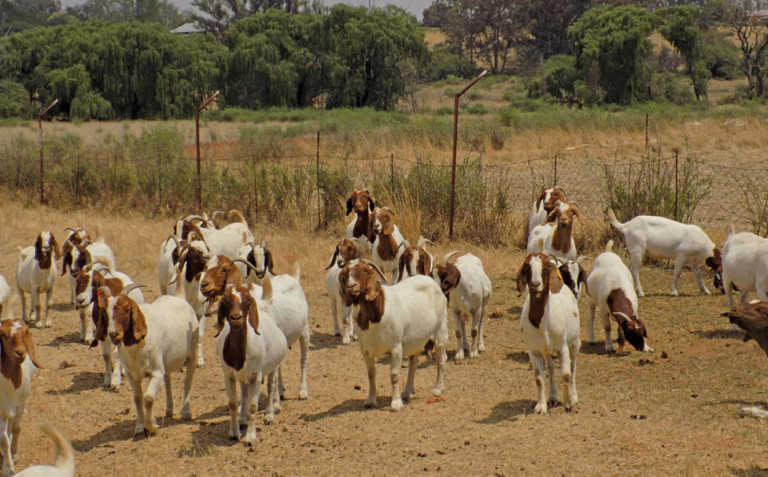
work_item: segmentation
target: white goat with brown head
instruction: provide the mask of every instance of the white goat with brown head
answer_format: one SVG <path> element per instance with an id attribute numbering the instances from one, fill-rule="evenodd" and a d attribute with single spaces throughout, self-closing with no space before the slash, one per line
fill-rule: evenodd
<path id="1" fill-rule="evenodd" d="M 346 205 L 346 213 L 347 217 L 354 210 L 356 219 L 349 223 L 346 230 L 346 238 L 356 241 L 362 253 L 368 253 L 370 250 L 375 238 L 375 234 L 373 228 L 373 214 L 376 208 L 375 200 L 368 190 L 361 190 L 355 189 L 347 200 Z"/>
<path id="2" fill-rule="evenodd" d="M 22 318 L 27 320 L 25 292 L 30 294 L 35 316 L 34 322 L 39 327 L 51 327 L 49 308 L 53 293 L 53 289 L 57 274 L 56 263 L 53 258 L 59 259 L 60 253 L 59 246 L 53 234 L 47 230 L 38 235 L 34 245 L 21 249 L 16 264 L 16 284 L 22 307 Z M 40 293 L 46 293 L 44 313 L 41 317 Z"/>
<path id="3" fill-rule="evenodd" d="M 576 260 L 578 254 L 573 237 L 574 216 L 578 218 L 583 222 L 584 218 L 576 206 L 570 203 L 558 200 L 553 210 L 549 213 L 547 223 L 534 227 L 529 234 L 527 245 L 527 253 L 544 253 L 562 260 Z"/>

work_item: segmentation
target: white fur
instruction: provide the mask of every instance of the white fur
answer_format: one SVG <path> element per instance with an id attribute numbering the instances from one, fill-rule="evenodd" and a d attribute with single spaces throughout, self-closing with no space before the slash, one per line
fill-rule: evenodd
<path id="1" fill-rule="evenodd" d="M 768 301 L 768 240 L 751 233 L 743 232 L 734 234 L 729 234 L 722 251 L 722 281 L 728 300 L 729 307 L 733 309 L 733 293 L 731 283 L 739 288 L 741 295 L 741 302 L 746 303 L 749 292 L 754 291 L 760 300 Z"/>
<path id="2" fill-rule="evenodd" d="M 630 256 L 630 266 L 636 290 L 638 296 L 644 296 L 639 277 L 639 270 L 646 252 L 655 256 L 675 259 L 675 265 L 670 294 L 674 296 L 678 296 L 677 285 L 678 279 L 683 267 L 689 265 L 693 267 L 702 293 L 710 294 L 703 281 L 700 265 L 709 257 L 713 256 L 714 244 L 702 229 L 696 225 L 680 223 L 666 218 L 653 216 L 638 216 L 623 224 L 618 222 L 613 211 L 609 209 L 609 219 L 612 226 L 622 233 Z"/>
<path id="3" fill-rule="evenodd" d="M 241 222 L 233 222 L 220 229 L 200 227 L 200 229 L 211 253 L 215 255 L 224 255 L 233 259 L 238 257 L 238 252 L 241 246 L 254 240 L 254 236 L 249 229 L 247 223 Z M 179 238 L 181 234 L 177 234 L 177 238 Z"/>
<path id="4" fill-rule="evenodd" d="M 37 369 L 28 353 L 21 365 L 21 383 L 18 389 L 4 375 L 0 374 L 0 453 L 2 453 L 2 469 L 3 475 L 12 475 L 14 471 L 14 461 L 17 457 L 21 424 L 27 399 L 31 391 L 31 381 Z"/>
<path id="5" fill-rule="evenodd" d="M 561 260 L 576 260 L 578 254 L 572 232 L 570 238 L 570 245 L 567 254 L 553 248 L 552 244 L 554 237 L 557 222 L 546 222 L 545 216 L 545 222 L 530 229 L 527 244 L 527 253 L 543 253 L 557 258 Z M 558 201 L 556 208 L 552 211 L 558 214 L 564 214 L 572 205 Z"/>
<path id="6" fill-rule="evenodd" d="M 48 425 L 42 425 L 41 429 L 54 443 L 56 450 L 56 462 L 54 466 L 48 465 L 37 465 L 29 467 L 14 475 L 20 477 L 75 477 L 75 465 L 74 450 L 68 440 L 63 437 L 60 433 Z"/>
<path id="7" fill-rule="evenodd" d="M 639 313 L 638 306 L 638 298 L 633 287 L 632 278 L 629 270 L 618 255 L 610 251 L 606 251 L 597 256 L 593 263 L 592 269 L 587 279 L 587 289 L 591 298 L 590 303 L 591 315 L 589 329 L 589 342 L 595 343 L 594 324 L 596 313 L 600 316 L 605 332 L 605 350 L 612 353 L 616 352 L 611 337 L 610 311 L 607 304 L 607 299 L 611 292 L 618 289 L 622 290 L 630 302 L 635 313 Z M 645 342 L 646 351 L 653 351 Z"/>
<path id="8" fill-rule="evenodd" d="M 17 259 L 15 270 L 17 290 L 20 297 L 22 308 L 22 319 L 27 320 L 25 293 L 29 293 L 31 297 L 31 303 L 35 316 L 33 323 L 40 327 L 51 327 L 49 311 L 50 304 L 53 294 L 53 289 L 57 273 L 56 260 L 51 249 L 51 263 L 49 268 L 45 269 L 40 268 L 40 264 L 35 258 L 35 246 L 30 246 L 21 250 Z M 41 232 L 43 248 L 51 247 L 51 232 Z M 46 293 L 44 312 L 41 318 L 40 293 Z"/>
<path id="9" fill-rule="evenodd" d="M 350 307 L 345 306 L 340 295 L 340 290 L 339 275 L 345 263 L 343 258 L 339 255 L 326 272 L 325 281 L 325 285 L 329 296 L 334 329 L 334 335 L 342 335 L 342 343 L 349 344 L 354 337 L 354 320 L 352 319 Z M 343 332 L 339 329 L 339 314 L 341 314 L 341 323 L 343 328 Z"/>
<path id="10" fill-rule="evenodd" d="M 379 254 L 378 249 L 379 244 L 382 238 L 382 234 L 378 233 L 381 229 L 381 225 L 376 219 L 374 222 L 374 228 L 377 232 L 376 237 L 372 246 L 372 254 L 373 260 L 385 274 L 392 274 L 392 279 L 389 283 L 396 283 L 398 279 L 397 275 L 400 258 L 402 254 L 409 245 L 408 241 L 405 240 L 397 225 L 393 225 L 394 229 L 392 235 L 395 241 L 398 245 L 395 254 L 394 258 L 387 260 L 383 259 Z"/>
<path id="11" fill-rule="evenodd" d="M 262 288 L 249 283 L 250 293 L 257 301 L 259 320 L 258 335 L 246 321 L 247 334 L 244 366 L 239 370 L 235 370 L 224 361 L 223 352 L 224 344 L 230 330 L 228 322 L 225 322 L 224 327 L 217 339 L 217 348 L 222 367 L 227 393 L 231 420 L 229 432 L 229 437 L 250 444 L 257 442 L 256 429 L 256 415 L 258 411 L 260 390 L 263 377 L 267 376 L 268 397 L 264 420 L 266 424 L 271 424 L 274 419 L 275 404 L 279 404 L 279 394 L 277 388 L 277 373 L 280 363 L 288 351 L 288 345 L 285 336 L 278 326 L 272 313 L 271 299 L 263 300 L 255 297 L 262 295 Z M 242 399 L 238 418 L 236 383 L 240 383 Z M 245 434 L 241 437 L 239 425 L 243 420 L 247 427 Z M 238 290 L 228 291 L 241 300 Z"/>
<path id="12" fill-rule="evenodd" d="M 391 409 L 397 412 L 414 392 L 414 381 L 418 355 L 424 352 L 425 344 L 432 339 L 435 345 L 434 354 L 437 365 L 437 378 L 433 393 L 437 397 L 443 393 L 445 356 L 445 348 L 448 338 L 447 311 L 447 301 L 440 288 L 431 277 L 415 276 L 391 286 L 382 285 L 382 292 L 384 296 L 384 312 L 379 323 L 370 323 L 367 330 L 358 329 L 358 333 L 361 351 L 368 370 L 369 384 L 369 393 L 364 405 L 368 407 L 376 405 L 377 393 L 375 378 L 375 359 L 387 352 L 391 353 L 390 365 L 391 369 L 392 391 Z M 405 391 L 401 397 L 399 379 L 402 357 L 409 357 L 409 373 Z M 350 276 L 346 286 L 356 286 L 354 279 Z M 353 304 L 353 315 L 358 316 L 359 306 Z"/>
<path id="13" fill-rule="evenodd" d="M 202 273 L 195 277 L 190 281 L 186 279 L 186 263 L 183 264 L 180 272 L 181 290 L 176 291 L 177 295 L 180 292 L 193 309 L 198 319 L 200 339 L 197 344 L 197 355 L 196 362 L 198 366 L 203 366 L 205 362 L 204 358 L 203 343 L 203 339 L 205 330 L 206 316 L 209 305 L 205 297 L 201 294 L 200 285 L 203 275 Z M 199 251 L 205 256 L 210 257 L 211 255 L 205 244 L 202 241 L 196 240 L 189 243 L 189 248 L 194 248 Z M 211 265 L 209 262 L 206 267 Z"/>
<path id="14" fill-rule="evenodd" d="M 461 274 L 458 286 L 449 293 L 448 306 L 455 316 L 457 331 L 457 348 L 455 360 L 464 360 L 464 349 L 469 350 L 469 358 L 476 358 L 480 352 L 485 351 L 483 335 L 483 320 L 486 307 L 490 299 L 492 290 L 491 281 L 484 271 L 482 261 L 475 255 L 468 253 L 459 257 L 454 263 Z M 469 315 L 472 319 L 472 347 L 468 344 L 465 319 Z"/>
<path id="15" fill-rule="evenodd" d="M 529 224 L 528 230 L 530 234 L 536 226 L 547 223 L 547 212 L 544 208 L 545 203 L 550 200 L 553 191 L 556 187 L 550 187 L 544 189 L 541 197 L 533 202 L 529 216 Z"/>
<path id="16" fill-rule="evenodd" d="M 567 411 L 578 402 L 576 387 L 576 359 L 581 344 L 579 334 L 579 312 L 577 300 L 569 287 L 563 285 L 557 294 L 544 289 L 543 264 L 539 256 L 531 257 L 531 283 L 539 293 L 546 293 L 548 296 L 541 321 L 538 328 L 531 323 L 529 317 L 531 302 L 530 288 L 528 288 L 521 314 L 521 328 L 524 341 L 528 349 L 529 358 L 535 374 L 539 397 L 534 412 L 545 415 L 548 409 L 546 387 L 546 377 L 549 373 L 549 399 L 554 402 L 558 400 L 555 382 L 553 356 L 560 355 L 560 376 L 563 383 L 564 404 Z"/>
<path id="17" fill-rule="evenodd" d="M 133 390 L 137 415 L 136 434 L 143 432 L 148 435 L 154 434 L 157 430 L 155 419 L 152 413 L 152 407 L 161 384 L 165 383 L 166 397 L 166 417 L 173 416 L 173 403 L 171 391 L 171 374 L 186 365 L 187 371 L 184 384 L 184 394 L 181 415 L 182 419 L 191 419 L 189 396 L 195 369 L 194 361 L 199 335 L 198 321 L 192 308 L 184 299 L 174 296 L 163 295 L 151 303 L 137 304 L 146 319 L 147 331 L 143 346 L 119 344 L 119 354 L 126 371 L 126 376 Z M 110 297 L 108 303 L 109 329 L 110 337 L 115 330 L 113 314 L 116 297 Z M 142 384 L 145 377 L 150 378 L 145 389 Z"/>
<path id="18" fill-rule="evenodd" d="M 177 271 L 172 258 L 172 254 L 178 245 L 178 241 L 175 241 L 175 236 L 170 236 L 163 242 L 158 260 L 158 281 L 160 293 L 174 295 L 176 290 L 176 284 L 175 280 Z"/>

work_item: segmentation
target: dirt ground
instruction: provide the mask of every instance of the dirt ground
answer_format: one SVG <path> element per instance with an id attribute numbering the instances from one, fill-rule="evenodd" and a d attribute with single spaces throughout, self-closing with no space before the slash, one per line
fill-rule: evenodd
<path id="1" fill-rule="evenodd" d="M 193 421 L 160 419 L 160 433 L 151 439 L 132 437 L 135 414 L 128 383 L 117 393 L 102 388 L 103 366 L 99 351 L 78 343 L 79 327 L 76 314 L 69 306 L 66 280 L 58 279 L 53 304 L 53 328 L 31 330 L 44 368 L 37 372 L 24 419 L 17 469 L 53 461 L 53 448 L 34 423 L 48 420 L 70 438 L 76 451 L 77 475 L 161 475 L 198 476 L 229 475 L 600 475 L 768 475 L 768 423 L 738 415 L 743 405 L 764 405 L 766 395 L 765 356 L 754 342 L 744 344 L 719 315 L 727 307 L 723 296 L 700 296 L 691 273 L 683 273 L 680 298 L 667 296 L 672 269 L 645 267 L 641 273 L 647 297 L 640 301 L 640 315 L 648 325 L 650 342 L 656 351 L 615 356 L 603 354 L 602 331 L 597 333 L 599 344 L 587 344 L 587 299 L 581 299 L 582 348 L 577 361 L 577 385 L 580 402 L 569 415 L 560 406 L 544 417 L 532 414 L 536 387 L 519 332 L 519 314 L 523 299 L 516 292 L 515 279 L 523 254 L 517 249 L 485 249 L 461 243 L 451 247 L 480 255 L 493 282 L 493 296 L 485 333 L 487 352 L 475 360 L 447 365 L 445 401 L 427 403 L 436 367 L 429 361 L 416 374 L 416 396 L 399 414 L 389 411 L 390 387 L 387 363 L 378 364 L 378 407 L 368 410 L 362 406 L 368 388 L 365 370 L 357 344 L 344 345 L 334 336 L 323 277 L 335 241 L 331 235 L 310 235 L 257 228 L 254 235 L 269 239 L 278 272 L 287 272 L 297 260 L 302 268 L 302 282 L 309 301 L 312 332 L 309 371 L 310 400 L 297 401 L 299 350 L 291 350 L 283 365 L 288 397 L 272 426 L 259 425 L 259 443 L 251 449 L 227 439 L 226 395 L 210 327 L 204 339 L 207 364 L 195 374 L 192 399 Z M 115 252 L 118 268 L 150 287 L 147 296 L 157 294 L 156 265 L 161 241 L 171 232 L 172 221 L 107 215 L 94 210 L 65 213 L 46 208 L 20 206 L 6 197 L 0 234 L 0 271 L 13 286 L 17 246 L 31 245 L 40 229 L 51 229 L 62 241 L 65 227 L 82 224 L 100 228 Z M 173 383 L 178 417 L 183 375 L 176 375 Z M 154 414 L 164 415 L 162 394 Z"/>

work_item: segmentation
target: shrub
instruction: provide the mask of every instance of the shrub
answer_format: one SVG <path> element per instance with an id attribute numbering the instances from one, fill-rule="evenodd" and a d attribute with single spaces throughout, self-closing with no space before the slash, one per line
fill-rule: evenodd
<path id="1" fill-rule="evenodd" d="M 23 85 L 12 81 L 4 80 L 0 80 L 0 95 L 3 99 L 0 103 L 0 118 L 29 118 L 33 117 L 33 106 L 30 100 L 29 94 L 26 90 Z"/>
<path id="2" fill-rule="evenodd" d="M 651 100 L 659 102 L 663 102 L 667 101 L 680 105 L 694 102 L 695 98 L 692 87 L 689 80 L 672 73 L 657 73 L 652 75 L 651 80 Z"/>
<path id="3" fill-rule="evenodd" d="M 429 82 L 447 79 L 455 82 L 462 81 L 475 75 L 480 70 L 475 63 L 458 53 L 448 45 L 441 44 L 436 46 L 431 52 L 423 74 L 425 80 Z"/>
<path id="4" fill-rule="evenodd" d="M 738 48 L 730 41 L 722 35 L 718 34 L 709 34 L 706 40 L 702 44 L 702 55 L 707 68 L 713 78 L 728 80 L 736 79 L 743 75 L 739 68 L 740 56 Z"/>

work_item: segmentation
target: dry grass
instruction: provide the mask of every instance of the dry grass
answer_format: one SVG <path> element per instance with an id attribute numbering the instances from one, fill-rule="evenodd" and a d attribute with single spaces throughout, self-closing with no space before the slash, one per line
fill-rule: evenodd
<path id="1" fill-rule="evenodd" d="M 302 282 L 309 300 L 312 331 L 308 401 L 297 401 L 298 350 L 291 351 L 284 364 L 288 398 L 272 426 L 259 425 L 261 442 L 252 451 L 228 441 L 226 400 L 211 333 L 204 338 L 208 363 L 196 373 L 192 399 L 193 421 L 162 420 L 159 435 L 151 439 L 131 438 L 135 415 L 127 382 L 118 394 L 101 389 L 102 362 L 98 352 L 77 343 L 77 315 L 67 307 L 65 280 L 58 281 L 54 301 L 54 328 L 31 331 L 44 367 L 36 376 L 24 419 L 18 468 L 51 461 L 53 456 L 32 423 L 48 419 L 74 442 L 79 475 L 239 475 L 253 472 L 263 475 L 337 475 L 345 469 L 364 469 L 365 474 L 473 474 L 593 475 L 618 472 L 624 475 L 751 475 L 768 467 L 764 447 L 768 430 L 760 420 L 739 418 L 740 406 L 763 403 L 768 382 L 761 372 L 766 359 L 754 342 L 743 344 L 718 315 L 725 308 L 723 297 L 699 297 L 693 276 L 684 273 L 678 299 L 666 296 L 671 269 L 647 268 L 641 272 L 648 295 L 640 304 L 656 354 L 602 355 L 602 344 L 583 344 L 578 363 L 579 404 L 571 415 L 556 407 L 549 417 L 531 415 L 535 390 L 519 330 L 519 312 L 522 302 L 515 289 L 515 278 L 523 253 L 517 248 L 491 248 L 465 243 L 442 244 L 432 248 L 441 255 L 450 249 L 468 250 L 480 256 L 495 286 L 485 334 L 488 351 L 475 361 L 448 365 L 446 401 L 426 404 L 435 369 L 430 364 L 416 374 L 417 397 L 397 415 L 385 409 L 391 391 L 385 363 L 378 367 L 378 409 L 363 410 L 367 383 L 357 345 L 343 346 L 332 334 L 322 270 L 341 227 L 324 236 L 259 227 L 254 233 L 269 240 L 279 272 L 291 271 L 295 260 L 302 266 Z M 30 244 L 38 231 L 46 227 L 61 235 L 65 226 L 82 223 L 100 226 L 116 253 L 118 267 L 154 290 L 157 248 L 170 229 L 171 220 L 152 221 L 138 216 L 113 216 L 96 211 L 66 213 L 36 206 L 24 207 L 4 195 L 4 226 L 0 231 L 0 271 L 13 283 L 12 269 L 18 245 Z M 587 337 L 587 306 L 582 300 L 582 337 Z M 178 403 L 181 386 L 180 374 L 172 379 Z M 63 360 L 75 366 L 61 367 Z"/>

